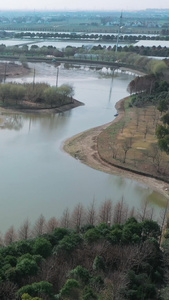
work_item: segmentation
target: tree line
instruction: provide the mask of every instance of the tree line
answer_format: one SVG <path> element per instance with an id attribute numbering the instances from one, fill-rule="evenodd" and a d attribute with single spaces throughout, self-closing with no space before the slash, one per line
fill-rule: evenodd
<path id="1" fill-rule="evenodd" d="M 11 46 L 7 46 L 1 43 L 0 48 L 0 55 L 13 55 L 11 56 L 19 55 L 23 55 L 28 58 L 35 56 L 45 56 L 50 55 L 56 57 L 71 57 L 73 58 L 75 54 L 83 54 L 85 59 L 85 55 L 92 54 L 97 54 L 99 60 L 105 59 L 109 61 L 112 57 L 116 55 L 116 61 L 118 57 L 118 53 L 116 53 L 116 46 L 101 46 L 100 44 L 89 49 L 82 45 L 81 47 L 76 47 L 68 46 L 61 50 L 52 45 L 39 47 L 38 45 L 34 44 L 29 47 L 26 45 L 18 46 L 20 45 Z M 125 46 L 123 47 L 119 45 L 118 48 L 118 52 L 121 52 L 123 56 L 124 53 L 129 54 L 137 54 L 141 56 L 150 56 L 169 57 L 169 50 L 167 47 L 155 46 L 150 47 L 133 45 Z M 91 58 L 92 60 L 92 55 Z"/>
<path id="2" fill-rule="evenodd" d="M 32 39 L 37 38 L 49 39 L 53 38 L 68 39 L 80 39 L 84 40 L 89 39 L 95 39 L 99 41 L 116 41 L 117 39 L 117 33 L 116 35 L 112 34 L 102 34 L 94 33 L 90 34 L 86 33 L 81 33 L 83 34 L 77 33 L 77 34 L 73 32 L 71 33 L 57 32 L 25 32 L 23 31 L 18 33 L 14 33 L 14 38 L 19 38 L 19 39 L 23 38 L 28 37 Z M 168 41 L 169 40 L 168 31 L 166 28 L 161 31 L 161 35 L 152 35 L 154 36 L 144 34 L 134 35 L 122 34 L 119 36 L 119 40 L 127 42 L 127 41 L 131 42 L 141 40 L 164 40 Z"/>
<path id="3" fill-rule="evenodd" d="M 127 206 L 123 200 L 118 203 L 113 207 L 111 200 L 105 200 L 97 211 L 94 202 L 85 210 L 86 218 L 84 222 L 84 209 L 82 205 L 78 204 L 72 213 L 72 226 L 68 221 L 68 211 L 65 211 L 59 223 L 51 219 L 47 223 L 42 215 L 35 224 L 34 230 L 35 236 L 23 235 L 30 226 L 26 221 L 19 231 L 22 235 L 22 239 L 18 240 L 11 240 L 7 245 L 1 244 L 0 251 L 0 298 L 3 300 L 13 300 L 17 299 L 28 300 L 54 299 L 71 300 L 92 300 L 129 299 L 133 300 L 142 299 L 163 300 L 168 288 L 168 281 L 165 275 L 168 271 L 169 244 L 168 243 L 168 228 L 165 234 L 165 239 L 161 245 L 161 237 L 168 209 L 167 207 L 162 211 L 161 220 L 161 226 L 152 219 L 152 212 L 148 205 L 147 200 L 135 218 L 133 210 L 127 210 Z M 78 222 L 83 219 L 83 223 Z"/>

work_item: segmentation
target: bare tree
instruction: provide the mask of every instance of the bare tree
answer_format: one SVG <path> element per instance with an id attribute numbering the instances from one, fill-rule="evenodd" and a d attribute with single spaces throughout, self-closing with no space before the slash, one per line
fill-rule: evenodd
<path id="1" fill-rule="evenodd" d="M 65 228 L 69 228 L 70 226 L 70 213 L 68 208 L 66 208 L 63 213 L 63 215 L 60 221 L 60 226 Z"/>
<path id="2" fill-rule="evenodd" d="M 33 236 L 36 237 L 41 235 L 45 233 L 46 231 L 46 221 L 43 215 L 40 215 L 40 216 L 35 224 L 35 225 L 32 232 Z"/>
<path id="3" fill-rule="evenodd" d="M 129 218 L 134 217 L 135 217 L 135 208 L 133 206 L 129 213 Z"/>
<path id="4" fill-rule="evenodd" d="M 146 116 L 147 111 L 147 107 L 145 105 L 143 109 L 144 117 L 144 121 Z"/>
<path id="5" fill-rule="evenodd" d="M 118 145 L 114 144 L 110 144 L 109 142 L 109 145 L 111 149 L 113 154 L 113 158 L 116 159 L 119 149 Z"/>
<path id="6" fill-rule="evenodd" d="M 151 147 L 151 151 L 149 151 L 147 152 L 147 156 L 152 160 L 152 164 L 153 164 L 157 172 L 160 172 L 160 168 L 163 160 L 162 157 L 162 152 L 158 145 L 159 144 L 152 144 Z"/>
<path id="7" fill-rule="evenodd" d="M 138 131 L 138 129 L 140 118 L 140 113 L 139 108 L 136 108 L 136 131 Z"/>
<path id="8" fill-rule="evenodd" d="M 160 173 L 160 169 L 162 161 L 163 161 L 162 158 L 162 152 L 158 146 L 157 150 L 156 157 L 155 155 L 154 165 L 158 173 Z"/>
<path id="9" fill-rule="evenodd" d="M 166 226 L 165 225 L 167 217 L 169 210 L 169 199 L 168 201 L 167 199 L 165 208 L 161 211 L 161 216 L 160 214 L 161 220 L 159 222 L 161 226 L 161 233 L 159 242 L 161 243 L 163 234 L 163 230 L 164 231 Z"/>
<path id="10" fill-rule="evenodd" d="M 4 246 L 4 242 L 2 233 L 0 231 L 0 247 L 3 247 Z"/>
<path id="11" fill-rule="evenodd" d="M 152 113 L 153 125 L 155 125 L 157 121 L 159 120 L 159 111 L 158 111 L 156 106 L 154 106 L 153 114 Z M 155 126 L 156 127 L 156 126 Z M 156 128 L 155 128 L 156 129 Z"/>
<path id="12" fill-rule="evenodd" d="M 17 285 L 13 283 L 8 281 L 3 281 L 5 282 L 1 282 L 0 287 L 0 299 L 3 300 L 16 300 L 17 298 L 16 293 L 18 289 Z"/>
<path id="13" fill-rule="evenodd" d="M 122 147 L 124 154 L 123 163 L 127 162 L 126 161 L 127 152 L 131 149 L 131 143 L 130 139 L 125 139 L 124 143 L 123 143 Z"/>
<path id="14" fill-rule="evenodd" d="M 125 222 L 127 220 L 128 216 L 128 207 L 124 202 L 124 200 L 122 196 L 122 200 L 116 203 L 116 204 L 113 211 L 113 223 L 116 224 L 121 224 Z"/>
<path id="15" fill-rule="evenodd" d="M 145 221 L 143 220 L 148 219 L 149 212 L 148 203 L 149 205 L 148 200 L 149 199 L 144 199 L 144 201 L 141 208 L 139 210 L 137 214 L 137 217 L 140 222 Z"/>
<path id="16" fill-rule="evenodd" d="M 147 122 L 146 125 L 143 131 L 144 135 L 144 141 L 146 141 L 146 138 L 149 131 L 149 124 Z"/>
<path id="17" fill-rule="evenodd" d="M 97 220 L 97 214 L 95 205 L 95 201 L 94 199 L 88 208 L 87 207 L 86 214 L 86 224 L 95 225 Z"/>
<path id="18" fill-rule="evenodd" d="M 153 220 L 154 218 L 154 208 L 153 206 L 150 210 L 149 208 L 149 220 Z"/>
<path id="19" fill-rule="evenodd" d="M 121 132 L 122 134 L 125 127 L 125 121 L 123 121 L 121 125 Z"/>
<path id="20" fill-rule="evenodd" d="M 112 218 L 112 201 L 110 200 L 105 200 L 103 204 L 101 206 L 99 212 L 99 222 L 104 223 L 111 224 Z"/>
<path id="21" fill-rule="evenodd" d="M 83 226 L 84 225 L 85 215 L 85 210 L 83 206 L 81 206 L 83 205 L 79 203 L 75 208 L 72 213 L 71 218 L 71 224 L 73 228 L 80 229 L 82 225 Z"/>
<path id="22" fill-rule="evenodd" d="M 57 218 L 53 217 L 49 219 L 49 220 L 46 224 L 46 231 L 47 233 L 51 233 L 55 230 L 54 229 L 58 227 L 59 223 L 56 219 Z"/>
<path id="23" fill-rule="evenodd" d="M 23 224 L 22 226 L 21 224 L 19 231 L 18 229 L 18 233 L 19 239 L 26 240 L 30 238 L 31 236 L 30 221 L 29 223 L 28 218 Z"/>
<path id="24" fill-rule="evenodd" d="M 17 234 L 13 226 L 12 225 L 6 233 L 4 237 L 4 244 L 7 246 L 12 243 L 16 241 L 17 241 Z"/>

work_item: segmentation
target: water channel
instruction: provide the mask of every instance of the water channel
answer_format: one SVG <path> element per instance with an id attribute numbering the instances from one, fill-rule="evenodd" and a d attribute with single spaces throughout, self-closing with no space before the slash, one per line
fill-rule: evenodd
<path id="1" fill-rule="evenodd" d="M 104 124 L 113 120 L 116 112 L 114 105 L 117 101 L 127 95 L 126 88 L 133 75 L 124 73 L 118 74 L 113 80 L 112 92 L 110 97 L 111 78 L 102 72 L 82 67 L 78 69 L 71 68 L 67 69 L 61 65 L 59 73 L 59 85 L 65 83 L 69 83 L 73 85 L 75 90 L 75 98 L 83 102 L 85 105 L 60 114 L 48 115 L 20 114 L 6 114 L 7 122 L 6 126 L 0 129 L 0 188 L 1 192 L 0 203 L 0 228 L 2 232 L 6 231 L 12 224 L 17 228 L 28 218 L 33 225 L 41 213 L 48 219 L 54 216 L 59 218 L 67 207 L 72 211 L 78 203 L 82 203 L 86 207 L 95 199 L 98 206 L 106 199 L 112 199 L 114 203 L 121 200 L 123 196 L 125 201 L 130 207 L 135 206 L 136 210 L 141 207 L 145 199 L 148 198 L 157 211 L 159 203 L 163 199 L 149 188 L 135 181 L 107 174 L 93 169 L 76 160 L 63 151 L 62 146 L 64 141 L 68 138 L 82 131 Z M 29 66 L 36 69 L 36 82 L 48 82 L 52 85 L 55 85 L 57 71 L 54 65 L 36 63 Z M 31 74 L 25 78 L 20 78 L 16 80 L 19 82 L 32 82 L 33 75 Z"/>

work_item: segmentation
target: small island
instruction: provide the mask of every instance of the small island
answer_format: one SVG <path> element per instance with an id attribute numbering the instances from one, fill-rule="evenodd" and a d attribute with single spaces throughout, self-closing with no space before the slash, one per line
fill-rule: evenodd
<path id="1" fill-rule="evenodd" d="M 78 101 L 73 98 L 74 94 L 74 90 L 72 86 L 68 84 L 64 84 L 60 86 L 51 86 L 46 83 L 35 83 L 35 78 L 33 77 L 33 83 L 22 83 L 10 82 L 6 83 L 6 77 L 13 77 L 24 76 L 30 73 L 30 69 L 24 64 L 20 65 L 13 63 L 0 63 L 0 73 L 1 81 L 4 81 L 0 85 L 0 108 L 11 109 L 17 111 L 23 112 L 44 113 L 62 112 L 84 104 Z"/>

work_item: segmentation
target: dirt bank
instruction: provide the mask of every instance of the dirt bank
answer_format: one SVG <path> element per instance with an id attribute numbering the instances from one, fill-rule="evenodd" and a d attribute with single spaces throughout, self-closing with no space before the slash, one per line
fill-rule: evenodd
<path id="1" fill-rule="evenodd" d="M 17 106 L 2 108 L 0 108 L 0 113 L 24 113 L 43 114 L 49 114 L 62 113 L 71 109 L 84 105 L 84 103 L 74 99 L 73 102 L 59 107 L 52 107 L 54 108 L 49 107 L 47 108 L 43 106 L 45 105 L 38 105 L 38 104 L 26 101 L 25 100 L 24 106 L 18 108 Z"/>

